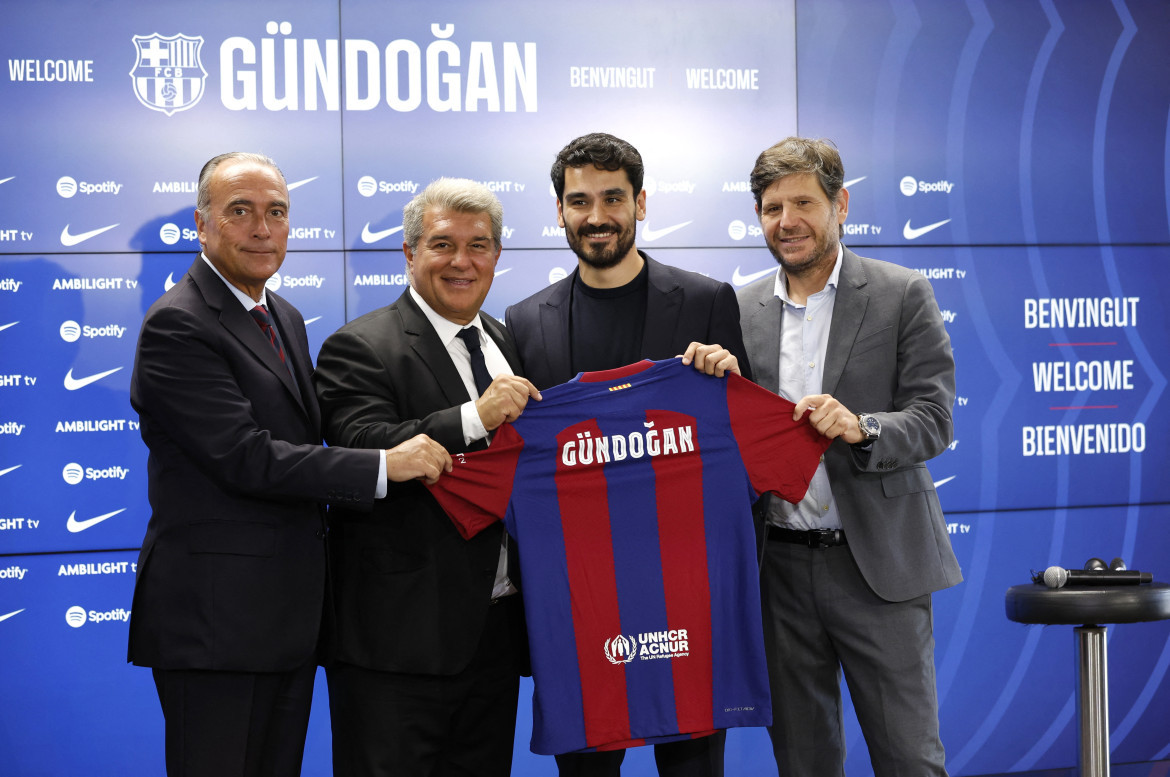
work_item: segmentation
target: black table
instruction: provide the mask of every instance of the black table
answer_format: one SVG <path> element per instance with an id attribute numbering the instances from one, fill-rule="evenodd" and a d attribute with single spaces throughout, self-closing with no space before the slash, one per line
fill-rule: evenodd
<path id="1" fill-rule="evenodd" d="M 1170 585 L 1159 582 L 1140 585 L 1077 586 L 1054 589 L 1036 583 L 1013 586 L 1006 591 L 1005 608 L 1009 620 L 1028 624 L 1075 625 L 1078 670 L 1077 692 L 1079 763 L 1081 777 L 1109 777 L 1109 743 L 1106 645 L 1104 624 L 1130 623 L 1170 619 Z"/>

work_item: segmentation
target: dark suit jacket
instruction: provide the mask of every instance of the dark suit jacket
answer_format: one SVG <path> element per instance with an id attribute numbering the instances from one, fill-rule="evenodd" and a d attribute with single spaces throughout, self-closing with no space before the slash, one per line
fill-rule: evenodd
<path id="1" fill-rule="evenodd" d="M 835 440 L 824 456 L 834 497 L 851 551 L 868 585 L 887 601 L 903 601 L 956 584 L 962 580 L 930 473 L 923 462 L 941 453 L 952 440 L 952 407 L 955 397 L 955 371 L 949 338 L 929 282 L 920 274 L 889 263 L 860 257 L 844 248 L 821 386 L 853 412 L 875 413 L 882 426 L 881 435 L 866 455 L 841 440 Z M 782 302 L 774 293 L 774 274 L 739 290 L 743 331 L 759 385 L 777 392 Z M 766 494 L 756 506 L 764 514 L 774 497 Z"/>
<path id="2" fill-rule="evenodd" d="M 639 252 L 649 266 L 647 304 L 642 345 L 642 358 L 656 360 L 666 359 L 682 354 L 691 342 L 722 345 L 737 357 L 743 376 L 751 379 L 751 372 L 738 321 L 739 309 L 732 286 L 699 274 L 664 265 Z M 506 312 L 507 327 L 517 342 L 525 376 L 541 390 L 575 378 L 570 363 L 570 305 L 573 283 L 578 274 L 576 269 L 570 276 L 509 307 Z"/>
<path id="3" fill-rule="evenodd" d="M 337 621 L 330 653 L 335 659 L 369 669 L 405 673 L 451 675 L 465 669 L 474 656 L 489 606 L 503 532 L 501 523 L 467 541 L 459 535 L 452 521 L 420 482 L 390 483 L 390 493 L 370 514 L 335 508 L 330 511 L 330 543 Z M 351 321 L 328 338 L 320 351 L 315 381 L 324 419 L 326 440 L 331 444 L 355 447 L 388 448 L 424 432 L 453 454 L 466 451 L 459 406 L 471 399 L 452 360 L 435 331 L 407 289 L 396 302 Z M 510 336 L 490 315 L 480 318 L 517 375 L 520 363 Z"/>
<path id="4" fill-rule="evenodd" d="M 311 364 L 302 316 L 293 306 L 269 291 L 267 299 L 297 377 L 295 382 L 254 320 L 203 260 L 197 257 L 185 277 L 150 307 L 142 324 L 130 390 L 131 403 L 140 415 L 142 437 L 149 449 L 148 474 L 151 515 L 139 559 L 130 625 L 129 661 L 161 669 L 203 669 L 265 672 L 295 669 L 314 657 L 319 638 L 326 582 L 323 501 L 373 505 L 379 458 L 370 452 L 321 447 L 320 415 L 311 386 Z"/>

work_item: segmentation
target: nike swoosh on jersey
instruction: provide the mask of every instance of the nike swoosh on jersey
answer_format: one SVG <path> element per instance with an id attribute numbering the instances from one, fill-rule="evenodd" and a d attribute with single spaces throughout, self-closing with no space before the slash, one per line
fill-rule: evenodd
<path id="1" fill-rule="evenodd" d="M 0 326 L 0 331 L 2 331 L 15 325 L 19 323 L 19 321 L 15 321 L 7 324 L 1 325 Z"/>
<path id="2" fill-rule="evenodd" d="M 301 180 L 287 185 L 287 189 L 291 191 L 303 185 L 315 180 L 320 176 L 315 176 L 310 178 Z"/>
<path id="3" fill-rule="evenodd" d="M 23 465 L 16 465 L 5 469 L 0 470 L 0 476 L 5 475 L 12 471 L 21 467 Z"/>
<path id="4" fill-rule="evenodd" d="M 912 228 L 908 219 L 903 230 L 903 237 L 908 240 L 913 240 L 948 223 L 952 219 L 947 219 L 924 227 L 916 228 Z"/>
<path id="5" fill-rule="evenodd" d="M 81 521 L 75 520 L 76 511 L 72 512 L 67 521 L 67 529 L 72 533 L 77 533 L 85 530 L 126 510 L 126 507 L 112 512 Z"/>
<path id="6" fill-rule="evenodd" d="M 116 224 L 75 235 L 69 234 L 69 225 L 67 224 L 62 231 L 60 237 L 60 241 L 64 246 L 69 247 L 77 245 L 120 225 Z"/>
<path id="7" fill-rule="evenodd" d="M 403 229 L 403 225 L 391 229 L 376 231 L 371 231 L 368 221 L 362 230 L 361 238 L 364 243 L 370 244 L 381 240 Z"/>
<path id="8" fill-rule="evenodd" d="M 9 614 L 0 615 L 0 621 L 6 620 L 24 611 L 24 607 L 22 609 L 8 613 Z"/>
<path id="9" fill-rule="evenodd" d="M 738 286 L 745 285 L 765 276 L 776 272 L 776 268 L 770 268 L 745 275 L 741 273 L 738 265 L 734 270 L 732 279 L 733 285 Z"/>
<path id="10" fill-rule="evenodd" d="M 648 224 L 644 224 L 641 233 L 641 237 L 645 242 L 650 242 L 670 234 L 692 223 L 692 221 L 688 221 L 665 228 L 656 230 L 651 228 Z"/>
<path id="11" fill-rule="evenodd" d="M 64 379 L 64 385 L 66 389 L 71 391 L 79 389 L 89 385 L 97 381 L 122 369 L 122 367 L 116 368 L 82 378 L 73 378 L 71 368 Z"/>

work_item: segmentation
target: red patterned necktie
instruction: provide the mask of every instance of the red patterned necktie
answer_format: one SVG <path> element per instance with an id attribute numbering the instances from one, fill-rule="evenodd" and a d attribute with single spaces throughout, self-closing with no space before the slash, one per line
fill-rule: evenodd
<path id="1" fill-rule="evenodd" d="M 270 343 L 276 351 L 280 358 L 282 363 L 286 363 L 284 351 L 279 336 L 268 311 L 264 305 L 257 305 L 249 311 L 252 316 L 267 337 Z"/>

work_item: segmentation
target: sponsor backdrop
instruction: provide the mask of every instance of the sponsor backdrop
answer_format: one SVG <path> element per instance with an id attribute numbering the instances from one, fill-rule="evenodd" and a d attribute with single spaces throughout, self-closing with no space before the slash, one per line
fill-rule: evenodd
<path id="1" fill-rule="evenodd" d="M 196 4 L 58 1 L 2 5 L 0 101 L 0 602 L 0 772 L 11 774 L 162 773 L 162 722 L 148 671 L 124 664 L 135 557 L 148 517 L 144 448 L 126 395 L 142 312 L 189 266 L 197 246 L 191 214 L 199 165 L 225 149 L 263 150 L 281 163 L 291 188 L 293 228 L 287 262 L 270 283 L 303 311 L 314 350 L 342 322 L 394 300 L 405 287 L 400 208 L 420 187 L 441 174 L 485 180 L 505 203 L 505 248 L 486 308 L 492 316 L 572 269 L 546 172 L 557 149 L 581 133 L 604 129 L 633 141 L 647 160 L 648 216 L 637 244 L 663 260 L 740 285 L 774 270 L 753 213 L 747 178 L 756 153 L 791 132 L 833 138 L 843 152 L 852 199 L 845 242 L 859 252 L 919 269 L 932 280 L 955 347 L 959 388 L 954 445 L 930 464 L 967 582 L 934 599 L 942 731 L 953 775 L 1068 767 L 1075 759 L 1073 637 L 1066 627 L 1026 627 L 1005 620 L 1003 591 L 1049 565 L 1079 568 L 1090 556 L 1116 557 L 1170 580 L 1167 377 L 1170 366 L 1168 140 L 1170 6 L 1161 0 L 781 1 L 594 3 L 587 10 L 534 2 L 408 4 L 349 0 Z M 1170 759 L 1170 623 L 1111 629 L 1110 722 L 1115 763 Z M 728 742 L 728 774 L 766 773 L 771 760 L 765 732 L 733 731 Z M 320 681 L 304 774 L 329 774 L 328 708 Z M 525 691 L 517 740 L 516 774 L 551 774 L 552 761 L 527 753 L 530 721 Z M 868 755 L 849 713 L 850 774 L 869 772 Z M 646 748 L 629 754 L 627 774 L 654 773 Z"/>

